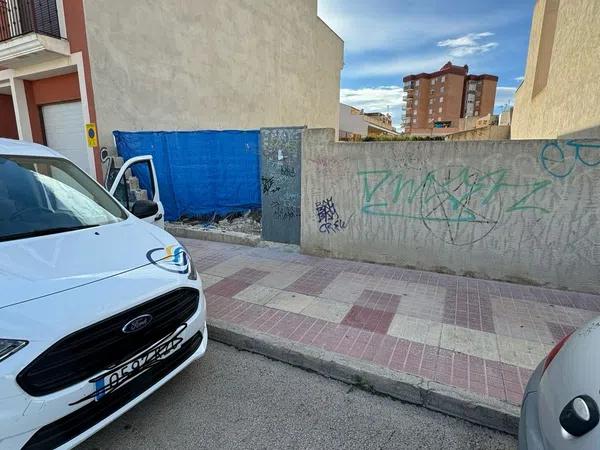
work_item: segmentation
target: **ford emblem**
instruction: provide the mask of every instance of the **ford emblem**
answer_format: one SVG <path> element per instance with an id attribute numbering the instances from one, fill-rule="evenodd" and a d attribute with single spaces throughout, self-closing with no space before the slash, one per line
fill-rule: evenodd
<path id="1" fill-rule="evenodd" d="M 153 316 L 149 314 L 144 314 L 133 319 L 128 322 L 123 326 L 122 331 L 124 333 L 134 333 L 143 329 L 149 325 L 153 321 Z"/>

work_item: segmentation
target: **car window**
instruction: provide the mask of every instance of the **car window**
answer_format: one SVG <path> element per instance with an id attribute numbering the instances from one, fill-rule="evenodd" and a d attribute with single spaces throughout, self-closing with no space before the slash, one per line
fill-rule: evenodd
<path id="1" fill-rule="evenodd" d="M 102 189 L 80 169 L 69 161 L 59 158 L 28 157 L 6 156 L 0 155 L 0 241 L 16 239 L 61 232 L 113 223 L 126 219 L 127 215 L 112 197 Z"/>

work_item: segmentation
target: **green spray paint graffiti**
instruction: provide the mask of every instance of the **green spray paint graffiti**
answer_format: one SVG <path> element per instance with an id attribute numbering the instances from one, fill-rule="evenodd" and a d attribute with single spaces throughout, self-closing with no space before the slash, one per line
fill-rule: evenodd
<path id="1" fill-rule="evenodd" d="M 544 170 L 556 178 L 564 178 L 571 174 L 579 161 L 585 167 L 595 167 L 600 165 L 600 142 L 593 140 L 570 140 L 565 143 L 566 147 L 560 145 L 559 142 L 550 142 L 544 145 L 541 150 L 539 156 L 540 163 Z"/>
<path id="2" fill-rule="evenodd" d="M 536 194 L 542 191 L 552 183 L 549 179 L 524 183 L 512 183 L 508 181 L 508 170 L 503 168 L 485 172 L 463 166 L 450 166 L 445 168 L 428 172 L 420 179 L 408 176 L 405 172 L 395 173 L 391 170 L 358 171 L 357 175 L 362 179 L 363 194 L 361 212 L 367 215 L 421 220 L 428 230 L 448 243 L 459 245 L 471 244 L 488 235 L 498 224 L 503 213 L 512 213 L 521 211 L 532 211 L 543 214 L 549 212 L 548 208 L 535 204 Z"/>

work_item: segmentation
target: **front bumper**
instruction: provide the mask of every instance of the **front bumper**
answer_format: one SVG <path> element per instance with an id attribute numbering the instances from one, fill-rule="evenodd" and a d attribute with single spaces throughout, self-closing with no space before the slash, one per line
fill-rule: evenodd
<path id="1" fill-rule="evenodd" d="M 193 316 L 188 319 L 180 348 L 149 370 L 139 375 L 112 393 L 108 394 L 97 402 L 93 400 L 69 407 L 75 400 L 88 396 L 93 388 L 88 381 L 83 381 L 66 389 L 41 397 L 32 397 L 27 394 L 12 379 L 14 385 L 13 394 L 4 390 L 0 390 L 0 449 L 39 448 L 71 448 L 84 440 L 120 416 L 162 386 L 192 362 L 204 355 L 207 347 L 206 308 L 202 293 L 199 307 Z M 5 378 L 4 386 L 8 384 Z"/>
<path id="2" fill-rule="evenodd" d="M 543 442 L 539 420 L 538 407 L 538 390 L 543 370 L 544 359 L 532 374 L 526 387 L 522 404 L 518 435 L 518 446 L 519 450 L 542 450 L 545 448 Z"/>

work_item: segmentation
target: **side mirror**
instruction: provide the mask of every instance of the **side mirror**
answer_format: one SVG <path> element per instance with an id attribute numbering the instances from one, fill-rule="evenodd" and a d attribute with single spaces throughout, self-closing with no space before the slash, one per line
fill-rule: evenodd
<path id="1" fill-rule="evenodd" d="M 157 214 L 159 210 L 157 203 L 149 200 L 138 200 L 133 204 L 131 212 L 137 217 L 141 219 L 149 217 Z"/>

